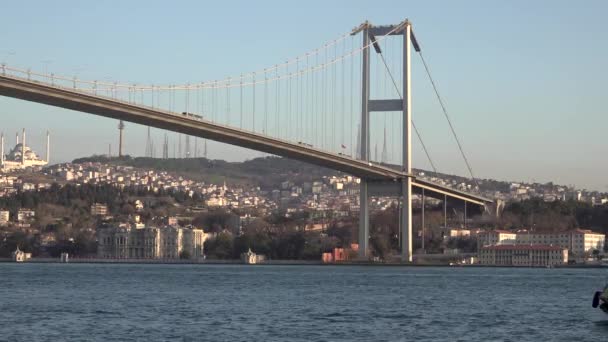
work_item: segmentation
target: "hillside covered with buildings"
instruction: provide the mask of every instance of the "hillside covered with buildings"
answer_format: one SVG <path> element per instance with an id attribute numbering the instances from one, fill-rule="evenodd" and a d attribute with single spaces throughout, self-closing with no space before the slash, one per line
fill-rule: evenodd
<path id="1" fill-rule="evenodd" d="M 37 256 L 56 256 L 64 251 L 78 257 L 124 258 L 188 258 L 233 259 L 251 249 L 272 259 L 298 259 L 321 260 L 322 253 L 330 253 L 334 261 L 349 258 L 357 248 L 359 184 L 356 178 L 312 165 L 277 157 L 258 158 L 240 163 L 200 158 L 168 159 L 93 156 L 51 166 L 33 166 L 0 173 L 0 257 L 7 257 L 18 247 Z M 590 229 L 600 234 L 608 232 L 608 205 L 604 194 L 551 184 L 529 184 L 482 180 L 474 182 L 465 178 L 417 170 L 417 176 L 433 182 L 503 200 L 506 204 L 499 218 L 484 214 L 464 219 L 457 208 L 448 208 L 447 217 L 443 218 L 443 206 L 437 201 L 426 201 L 425 226 L 422 230 L 420 200 L 414 200 L 415 248 L 421 253 L 433 254 L 490 253 L 505 253 L 505 247 L 491 247 L 508 244 L 501 240 L 491 244 L 480 243 L 480 236 L 497 229 L 515 234 L 573 234 L 581 229 Z M 390 260 L 399 250 L 396 198 L 372 198 L 372 223 L 369 240 L 373 255 L 379 260 Z M 552 246 L 560 245 L 584 259 L 594 253 L 603 254 L 603 245 L 596 244 L 582 252 L 567 248 L 566 243 L 539 239 Z M 522 245 L 523 237 L 510 242 Z"/>

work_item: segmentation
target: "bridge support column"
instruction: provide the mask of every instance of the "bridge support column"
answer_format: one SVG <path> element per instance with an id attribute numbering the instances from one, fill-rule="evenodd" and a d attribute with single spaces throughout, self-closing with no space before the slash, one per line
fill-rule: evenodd
<path id="1" fill-rule="evenodd" d="M 358 254 L 359 258 L 363 260 L 367 259 L 368 255 L 369 231 L 369 214 L 368 191 L 368 183 L 365 179 L 361 179 L 360 188 L 360 202 L 359 225 L 359 237 L 358 235 L 359 247 Z"/>
<path id="2" fill-rule="evenodd" d="M 369 48 L 365 48 L 369 45 L 370 41 L 369 32 L 369 25 L 366 21 L 363 30 L 362 46 L 364 47 L 362 54 L 362 100 L 361 119 L 360 152 L 361 160 L 369 162 L 370 131 L 369 128 L 369 108 L 370 86 L 369 82 L 370 64 L 370 59 Z M 361 178 L 360 185 L 360 203 L 359 226 L 359 259 L 364 260 L 368 259 L 369 227 L 368 180 Z"/>
<path id="3" fill-rule="evenodd" d="M 425 243 L 426 234 L 425 221 L 425 206 L 426 200 L 425 195 L 425 191 L 426 190 L 422 189 L 421 200 L 421 248 L 424 254 L 426 254 Z"/>
<path id="4" fill-rule="evenodd" d="M 403 199 L 403 204 L 401 207 L 400 216 L 401 220 L 401 231 L 402 261 L 407 262 L 413 262 L 412 253 L 413 248 L 412 225 L 412 213 L 411 198 L 412 194 L 411 189 L 411 177 L 407 177 L 402 180 L 402 187 L 401 191 Z"/>
<path id="5" fill-rule="evenodd" d="M 403 128 L 402 157 L 402 163 L 403 171 L 409 175 L 402 180 L 402 188 L 403 204 L 401 212 L 402 222 L 402 262 L 413 262 L 412 249 L 412 212 L 411 161 L 411 117 L 412 113 L 411 102 L 411 26 L 409 22 L 405 26 L 403 34 L 403 103 L 402 107 L 403 113 Z"/>

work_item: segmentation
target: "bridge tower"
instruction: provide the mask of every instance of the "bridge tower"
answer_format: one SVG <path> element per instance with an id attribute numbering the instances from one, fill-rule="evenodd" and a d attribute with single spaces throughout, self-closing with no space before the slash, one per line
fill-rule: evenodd
<path id="1" fill-rule="evenodd" d="M 352 35 L 362 33 L 364 48 L 362 54 L 362 106 L 360 132 L 358 144 L 360 148 L 359 155 L 361 160 L 370 162 L 370 112 L 402 112 L 403 117 L 402 136 L 402 170 L 409 176 L 391 183 L 374 181 L 373 179 L 361 179 L 360 188 L 359 259 L 367 259 L 369 247 L 369 197 L 373 195 L 398 195 L 403 203 L 400 208 L 402 261 L 412 262 L 412 201 L 411 144 L 411 46 L 419 52 L 419 46 L 412 31 L 412 26 L 408 19 L 396 25 L 380 26 L 373 26 L 367 21 L 352 31 Z M 381 53 L 381 49 L 375 37 L 387 35 L 399 35 L 403 37 L 403 71 L 402 98 L 394 99 L 370 99 L 370 61 L 371 43 L 376 53 Z"/>

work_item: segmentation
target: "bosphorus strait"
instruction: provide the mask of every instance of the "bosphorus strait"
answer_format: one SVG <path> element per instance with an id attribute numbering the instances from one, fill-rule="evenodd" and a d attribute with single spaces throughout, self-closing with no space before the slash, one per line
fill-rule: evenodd
<path id="1" fill-rule="evenodd" d="M 438 268 L 417 267 L 184 265 L 90 264 L 20 264 L 2 263 L 0 267 L 0 339 L 8 341 L 56 341 L 60 340 L 101 341 L 413 341 L 600 341 L 608 331 L 608 323 L 601 312 L 591 309 L 590 296 L 602 283 L 606 271 L 599 269 Z"/>

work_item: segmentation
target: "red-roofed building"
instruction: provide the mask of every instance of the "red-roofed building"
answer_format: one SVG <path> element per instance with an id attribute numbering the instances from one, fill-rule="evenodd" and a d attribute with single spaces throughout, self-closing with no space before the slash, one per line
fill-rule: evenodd
<path id="1" fill-rule="evenodd" d="M 568 249 L 560 246 L 542 245 L 505 245 L 486 246 L 481 248 L 479 252 L 479 263 L 483 265 L 504 266 L 528 266 L 543 267 L 561 265 L 568 263 Z"/>
<path id="2" fill-rule="evenodd" d="M 605 242 L 605 235 L 585 229 L 575 229 L 575 230 L 560 232 L 542 232 L 522 230 L 515 232 L 500 230 L 495 230 L 484 233 L 478 235 L 478 249 L 486 246 L 507 245 L 549 245 L 567 248 L 571 259 L 583 259 L 587 256 L 592 254 L 594 250 L 604 251 Z"/>

